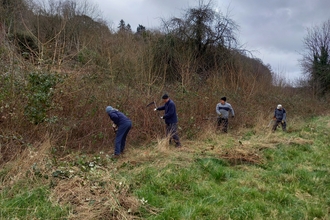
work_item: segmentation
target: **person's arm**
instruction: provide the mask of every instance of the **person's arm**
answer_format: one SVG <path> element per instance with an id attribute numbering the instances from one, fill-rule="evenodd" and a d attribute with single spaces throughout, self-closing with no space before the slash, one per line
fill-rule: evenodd
<path id="1" fill-rule="evenodd" d="M 218 108 L 219 104 L 217 104 L 216 107 L 216 112 L 219 116 L 221 114 L 219 110 L 219 106 Z"/>
<path id="2" fill-rule="evenodd" d="M 283 116 L 282 120 L 285 121 L 286 121 L 286 112 L 284 108 L 283 111 Z"/>
<path id="3" fill-rule="evenodd" d="M 233 118 L 235 115 L 234 111 L 231 105 L 229 104 L 232 116 Z"/>
<path id="4" fill-rule="evenodd" d="M 158 107 L 155 109 L 159 111 L 161 110 L 165 110 L 165 105 L 162 106 Z"/>
<path id="5" fill-rule="evenodd" d="M 111 112 L 110 115 L 111 120 L 114 122 L 114 125 L 115 123 L 118 127 L 119 121 L 119 117 L 115 112 Z"/>

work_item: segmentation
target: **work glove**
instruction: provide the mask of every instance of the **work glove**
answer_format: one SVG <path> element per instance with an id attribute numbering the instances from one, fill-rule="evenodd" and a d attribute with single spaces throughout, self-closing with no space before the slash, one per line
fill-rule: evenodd
<path id="1" fill-rule="evenodd" d="M 163 116 L 162 116 L 159 118 L 163 119 Z"/>
<path id="2" fill-rule="evenodd" d="M 116 133 L 118 129 L 117 125 L 116 124 L 112 124 L 113 131 Z"/>
<path id="3" fill-rule="evenodd" d="M 283 124 L 286 122 L 283 120 L 280 122 Z"/>
<path id="4" fill-rule="evenodd" d="M 154 111 L 157 111 L 157 108 L 155 108 Z"/>

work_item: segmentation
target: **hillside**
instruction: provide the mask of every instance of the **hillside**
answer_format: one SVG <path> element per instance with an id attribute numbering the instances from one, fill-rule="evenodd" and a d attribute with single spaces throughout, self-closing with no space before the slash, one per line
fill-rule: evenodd
<path id="1" fill-rule="evenodd" d="M 183 16 L 164 19 L 161 28 L 150 30 L 141 24 L 135 33 L 122 19 L 117 29 L 110 28 L 107 23 L 95 14 L 87 1 L 38 1 L 14 0 L 1 2 L 0 11 L 0 219 L 198 219 L 252 219 L 325 219 L 329 217 L 329 177 L 328 122 L 328 93 L 319 94 L 311 81 L 301 81 L 295 88 L 289 85 L 268 65 L 243 48 L 238 40 L 238 26 L 233 19 L 213 8 L 208 4 L 186 9 Z M 178 125 L 183 148 L 175 151 L 164 137 L 164 122 L 148 103 L 154 101 L 158 107 L 165 92 L 176 104 L 179 121 Z M 133 127 L 129 134 L 126 154 L 117 160 L 110 157 L 113 152 L 114 136 L 109 118 L 105 111 L 108 104 L 118 109 L 132 120 Z M 215 132 L 216 115 L 215 108 L 224 95 L 235 110 L 235 118 L 230 118 L 228 135 Z M 270 133 L 268 125 L 278 104 L 282 104 L 287 111 L 288 123 L 288 133 Z"/>
<path id="2" fill-rule="evenodd" d="M 279 130 L 272 134 L 266 126 L 252 129 L 241 129 L 224 134 L 214 132 L 213 123 L 209 124 L 209 129 L 195 141 L 184 140 L 182 149 L 178 150 L 168 144 L 166 139 L 159 138 L 151 141 L 148 145 L 140 145 L 130 144 L 125 155 L 117 160 L 108 156 L 112 151 L 112 145 L 107 151 L 90 153 L 66 148 L 71 153 L 61 157 L 57 155 L 53 146 L 54 137 L 47 135 L 36 145 L 30 146 L 15 160 L 3 165 L 0 173 L 1 185 L 0 213 L 1 219 L 170 219 L 318 219 L 329 219 L 330 162 L 329 157 L 329 115 L 305 120 L 294 118 L 288 120 L 288 133 Z"/>
<path id="3" fill-rule="evenodd" d="M 229 16 L 213 10 L 209 4 L 187 9 L 186 14 L 180 18 L 170 18 L 157 30 L 150 30 L 142 25 L 136 32 L 126 27 L 123 20 L 117 30 L 113 30 L 101 19 L 96 19 L 87 2 L 63 1 L 55 1 L 51 4 L 21 0 L 3 2 L 0 6 L 0 62 L 0 166 L 14 159 L 31 146 L 37 146 L 47 133 L 52 139 L 52 145 L 57 156 L 64 156 L 76 151 L 92 153 L 108 150 L 113 143 L 109 119 L 105 112 L 105 107 L 110 105 L 124 113 L 133 121 L 134 129 L 130 133 L 131 142 L 135 145 L 147 145 L 164 131 L 163 123 L 147 104 L 153 101 L 160 106 L 162 94 L 167 93 L 175 101 L 179 118 L 180 136 L 183 140 L 194 141 L 204 134 L 216 116 L 215 107 L 221 97 L 225 96 L 236 112 L 235 119 L 230 121 L 231 129 L 236 132 L 243 128 L 254 128 L 271 119 L 275 107 L 279 104 L 283 105 L 290 117 L 308 117 L 320 115 L 328 109 L 327 96 L 317 97 L 309 84 L 294 88 L 289 86 L 267 65 L 240 46 L 237 33 L 238 26 Z"/>

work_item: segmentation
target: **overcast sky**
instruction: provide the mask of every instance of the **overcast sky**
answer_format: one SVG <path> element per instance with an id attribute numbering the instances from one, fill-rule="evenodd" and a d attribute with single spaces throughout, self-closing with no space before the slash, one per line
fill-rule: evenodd
<path id="1" fill-rule="evenodd" d="M 247 50 L 252 51 L 254 56 L 261 59 L 264 64 L 270 64 L 274 72 L 275 72 L 289 81 L 293 81 L 298 78 L 302 77 L 299 60 L 304 49 L 303 39 L 307 34 L 307 29 L 320 24 L 330 19 L 330 0 L 213 0 L 214 7 L 225 14 L 228 12 L 230 17 L 241 27 L 238 33 L 239 41 Z M 95 4 L 101 12 L 102 18 L 106 20 L 115 29 L 122 18 L 126 24 L 130 24 L 133 31 L 135 31 L 139 23 L 149 29 L 156 27 L 160 27 L 160 19 L 168 19 L 175 16 L 179 17 L 183 14 L 184 10 L 198 5 L 198 0 L 88 0 Z"/>

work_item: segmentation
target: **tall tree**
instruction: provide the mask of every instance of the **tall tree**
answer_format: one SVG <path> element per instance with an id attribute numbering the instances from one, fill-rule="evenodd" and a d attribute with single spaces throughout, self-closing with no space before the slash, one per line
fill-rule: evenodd
<path id="1" fill-rule="evenodd" d="M 237 42 L 235 33 L 238 29 L 238 25 L 227 15 L 223 15 L 221 12 L 214 9 L 211 1 L 205 5 L 201 1 L 199 6 L 195 8 L 189 8 L 186 12 L 183 18 L 179 18 L 173 17 L 170 21 L 165 23 L 165 27 L 169 33 L 174 35 L 184 41 L 189 42 L 195 49 L 195 50 L 199 56 L 203 55 L 210 46 L 221 46 L 227 48 L 231 48 L 236 46 Z"/>
<path id="2" fill-rule="evenodd" d="M 330 92 L 330 56 L 329 58 L 330 50 L 330 19 L 321 25 L 312 27 L 307 30 L 307 35 L 304 39 L 305 52 L 301 61 L 304 72 L 308 76 L 310 85 L 313 88 L 314 94 L 320 95 L 322 96 Z"/>
<path id="3" fill-rule="evenodd" d="M 146 29 L 143 25 L 139 24 L 137 28 L 137 33 L 140 34 L 146 31 Z"/>
<path id="4" fill-rule="evenodd" d="M 119 23 L 118 30 L 119 33 L 130 33 L 132 32 L 130 24 L 128 24 L 126 25 L 124 20 L 122 18 Z"/>
<path id="5" fill-rule="evenodd" d="M 118 29 L 120 30 L 118 31 L 125 31 L 126 25 L 124 20 L 122 18 L 119 23 Z"/>

